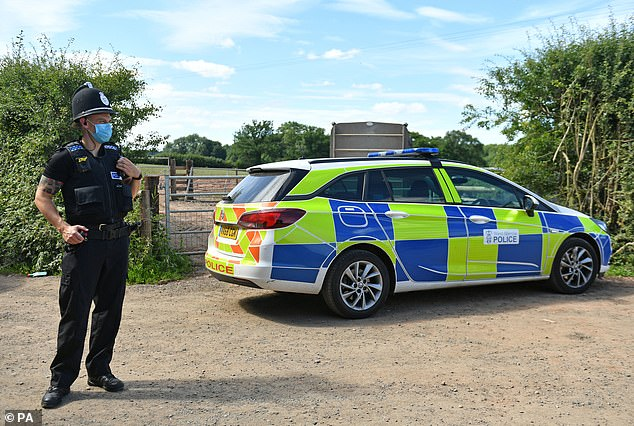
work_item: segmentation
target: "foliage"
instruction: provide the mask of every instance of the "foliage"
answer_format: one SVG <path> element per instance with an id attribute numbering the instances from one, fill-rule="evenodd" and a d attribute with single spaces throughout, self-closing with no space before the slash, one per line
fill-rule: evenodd
<path id="1" fill-rule="evenodd" d="M 275 153 L 279 136 L 275 135 L 272 121 L 264 121 L 258 122 L 254 119 L 251 124 L 245 124 L 234 136 L 234 142 L 231 146 L 228 155 L 228 159 L 237 167 L 243 168 L 258 164 L 270 162 L 278 156 Z"/>
<path id="2" fill-rule="evenodd" d="M 158 164 L 168 166 L 167 157 L 173 158 L 179 166 L 185 165 L 187 160 L 192 160 L 195 167 L 202 167 L 223 168 L 230 167 L 230 164 L 225 160 L 214 157 L 209 157 L 200 155 L 190 154 L 171 153 L 167 154 L 159 153 L 156 155 L 143 155 L 139 154 L 134 157 L 136 163 L 143 164 Z"/>
<path id="3" fill-rule="evenodd" d="M 57 51 L 52 48 L 47 38 L 41 37 L 39 49 L 35 48 L 29 54 L 20 35 L 14 42 L 11 50 L 0 59 L 0 192 L 0 245 L 4 248 L 0 254 L 0 270 L 18 272 L 44 271 L 55 273 L 59 271 L 63 249 L 62 238 L 37 210 L 33 202 L 35 190 L 47 159 L 59 146 L 78 137 L 77 131 L 71 128 L 71 100 L 74 90 L 85 81 L 90 81 L 105 92 L 119 114 L 113 117 L 115 129 L 113 142 L 121 142 L 128 136 L 132 127 L 158 113 L 158 108 L 151 104 L 138 102 L 146 84 L 139 79 L 137 70 L 124 67 L 117 54 L 106 61 L 100 54 L 70 52 L 68 48 Z M 159 246 L 150 248 L 146 242 L 134 241 L 131 247 L 131 270 L 147 276 L 143 268 L 153 268 L 164 272 L 176 263 L 176 270 L 185 270 L 157 234 L 154 238 Z M 63 214 L 63 200 L 58 196 L 54 201 Z M 137 140 L 137 145 L 131 148 L 141 149 L 142 140 Z M 149 136 L 158 141 L 157 136 Z M 157 259 L 153 264 L 149 259 Z"/>
<path id="4" fill-rule="evenodd" d="M 287 122 L 283 124 L 276 130 L 272 121 L 264 121 L 258 122 L 253 120 L 251 124 L 246 124 L 234 135 L 234 143 L 229 147 L 228 160 L 236 167 L 244 168 L 258 164 L 291 159 L 327 157 L 329 153 L 329 138 L 324 129 L 295 122 Z"/>
<path id="5" fill-rule="evenodd" d="M 220 159 L 226 159 L 227 151 L 227 147 L 222 145 L 220 142 L 214 141 L 196 134 L 192 134 L 184 137 L 178 138 L 171 142 L 166 143 L 161 154 L 165 156 L 172 153 L 187 154 L 193 154 L 201 156 L 212 157 Z"/>
<path id="6" fill-rule="evenodd" d="M 522 52 L 521 59 L 512 59 L 506 67 L 490 67 L 478 90 L 491 102 L 490 106 L 480 109 L 470 106 L 465 109 L 465 121 L 484 127 L 502 126 L 509 140 L 515 142 L 506 149 L 508 155 L 498 163 L 508 176 L 566 205 L 605 220 L 613 233 L 616 250 L 634 239 L 634 152 L 631 148 L 634 136 L 634 16 L 619 25 L 613 19 L 605 29 L 591 29 L 571 23 L 569 27 L 555 28 L 550 36 L 540 36 L 543 46 L 531 52 Z M 621 254 L 632 261 L 634 256 L 623 250 Z"/>
<path id="7" fill-rule="evenodd" d="M 145 135 L 137 134 L 133 141 L 126 143 L 126 148 L 121 150 L 125 156 L 135 163 L 142 163 L 148 158 L 156 155 L 158 152 L 157 148 L 167 142 L 168 136 L 163 136 L 155 132 L 151 132 Z"/>
<path id="8" fill-rule="evenodd" d="M 157 283 L 163 281 L 178 280 L 189 274 L 193 269 L 190 259 L 185 255 L 180 254 L 170 247 L 166 231 L 159 216 L 152 219 L 152 233 L 151 240 L 147 241 L 138 231 L 133 233 L 130 237 L 130 261 L 128 271 L 128 284 L 140 284 Z M 134 211 L 129 214 L 127 219 L 131 221 L 140 221 L 140 202 L 136 202 Z"/>
<path id="9" fill-rule="evenodd" d="M 294 122 L 286 122 L 281 125 L 277 131 L 281 136 L 281 142 L 282 148 L 279 160 L 286 159 L 309 158 L 320 158 L 329 156 L 330 146 L 329 147 L 330 140 L 324 129 L 314 126 L 310 126 Z"/>
<path id="10" fill-rule="evenodd" d="M 454 130 L 448 132 L 442 137 L 427 137 L 416 132 L 410 132 L 413 147 L 437 147 L 440 151 L 440 157 L 447 159 L 465 162 L 479 166 L 485 166 L 486 162 L 484 156 L 484 145 L 476 138 L 463 131 Z"/>

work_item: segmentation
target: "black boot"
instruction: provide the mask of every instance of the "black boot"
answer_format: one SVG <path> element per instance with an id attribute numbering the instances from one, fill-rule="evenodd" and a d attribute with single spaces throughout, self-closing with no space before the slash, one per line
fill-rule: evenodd
<path id="1" fill-rule="evenodd" d="M 60 405 L 64 397 L 69 394 L 70 390 L 69 388 L 65 388 L 53 386 L 50 386 L 45 393 L 42 399 L 41 404 L 42 408 L 54 408 Z"/>

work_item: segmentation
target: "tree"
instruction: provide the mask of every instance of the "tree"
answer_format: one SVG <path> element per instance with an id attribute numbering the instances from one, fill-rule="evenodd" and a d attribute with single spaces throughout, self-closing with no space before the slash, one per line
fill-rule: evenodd
<path id="1" fill-rule="evenodd" d="M 462 131 L 454 130 L 446 133 L 442 139 L 443 141 L 441 155 L 444 158 L 451 159 L 464 162 L 478 166 L 485 166 L 484 152 L 483 145 L 478 139 Z"/>
<path id="2" fill-rule="evenodd" d="M 521 52 L 521 58 L 509 61 L 507 66 L 490 68 L 480 83 L 479 91 L 491 102 L 490 106 L 479 109 L 469 105 L 465 111 L 465 121 L 484 127 L 501 126 L 512 144 L 503 166 L 508 176 L 529 186 L 540 188 L 547 194 L 566 205 L 606 220 L 613 231 L 618 246 L 634 240 L 634 153 L 631 147 L 634 140 L 634 25 L 634 17 L 630 17 L 619 25 L 613 19 L 606 28 L 595 30 L 573 24 L 554 30 L 550 37 L 540 36 L 543 46 L 531 52 Z"/>
<path id="3" fill-rule="evenodd" d="M 56 148 L 80 135 L 71 126 L 71 100 L 74 90 L 85 81 L 89 81 L 106 93 L 119 114 L 113 117 L 115 132 L 112 140 L 117 143 L 125 141 L 134 125 L 158 113 L 159 109 L 150 103 L 140 103 L 139 98 L 146 85 L 139 78 L 136 68 L 126 68 L 117 55 L 105 61 L 100 54 L 70 53 L 68 49 L 54 50 L 45 36 L 40 39 L 40 48 L 27 53 L 21 34 L 12 44 L 12 49 L 0 59 L 0 179 L 0 244 L 3 249 L 0 253 L 0 268 L 57 271 L 61 258 L 63 240 L 38 212 L 33 203 L 34 193 L 46 161 Z M 63 205 L 58 199 L 56 205 Z"/>
<path id="4" fill-rule="evenodd" d="M 214 141 L 196 134 L 190 135 L 175 139 L 173 142 L 168 142 L 163 149 L 163 153 L 192 154 L 225 159 L 227 154 L 226 149 L 220 142 Z"/>
<path id="5" fill-rule="evenodd" d="M 487 165 L 484 156 L 484 145 L 476 138 L 463 131 L 454 130 L 448 132 L 442 137 L 427 137 L 416 132 L 411 132 L 412 142 L 413 147 L 435 147 L 439 149 L 441 158 L 460 161 L 479 166 L 483 166 Z"/>
<path id="6" fill-rule="evenodd" d="M 443 142 L 441 137 L 428 137 L 414 131 L 410 131 L 410 136 L 412 140 L 412 147 L 434 147 L 440 149 Z M 442 156 L 442 150 L 441 153 Z"/>
<path id="7" fill-rule="evenodd" d="M 283 148 L 280 159 L 314 158 L 329 157 L 329 137 L 323 128 L 301 124 L 296 122 L 286 122 L 281 125 L 277 131 L 281 136 L 281 140 Z"/>
<path id="8" fill-rule="evenodd" d="M 268 162 L 277 157 L 276 151 L 281 151 L 279 144 L 279 137 L 274 133 L 273 121 L 264 121 L 258 122 L 254 119 L 251 124 L 245 124 L 234 136 L 234 142 L 231 146 L 228 158 L 237 167 L 247 167 Z"/>

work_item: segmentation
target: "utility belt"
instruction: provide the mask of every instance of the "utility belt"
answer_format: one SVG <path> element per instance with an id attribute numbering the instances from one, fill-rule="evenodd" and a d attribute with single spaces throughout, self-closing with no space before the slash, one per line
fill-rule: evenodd
<path id="1" fill-rule="evenodd" d="M 83 238 L 97 240 L 112 240 L 128 236 L 140 226 L 140 222 L 129 223 L 125 222 L 119 222 L 112 224 L 107 224 L 89 225 L 87 226 L 89 230 Z"/>

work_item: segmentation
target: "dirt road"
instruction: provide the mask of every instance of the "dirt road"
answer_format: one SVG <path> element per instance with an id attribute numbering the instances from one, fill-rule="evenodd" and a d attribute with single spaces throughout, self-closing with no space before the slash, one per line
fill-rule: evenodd
<path id="1" fill-rule="evenodd" d="M 62 407 L 43 411 L 44 424 L 187 424 L 274 425 L 491 424 L 517 425 L 542 424 L 628 425 L 634 423 L 634 279 L 599 280 L 587 293 L 576 297 L 555 294 L 535 283 L 433 291 L 397 295 L 374 317 L 356 322 L 333 317 L 318 297 L 279 294 L 223 284 L 203 274 L 187 280 L 161 286 L 129 286 L 112 369 L 128 385 L 125 391 L 115 394 L 87 386 L 84 368 Z M 50 362 L 54 353 L 57 320 L 57 277 L 31 278 L 0 276 L 0 372 L 0 409 L 37 409 L 48 382 Z"/>

